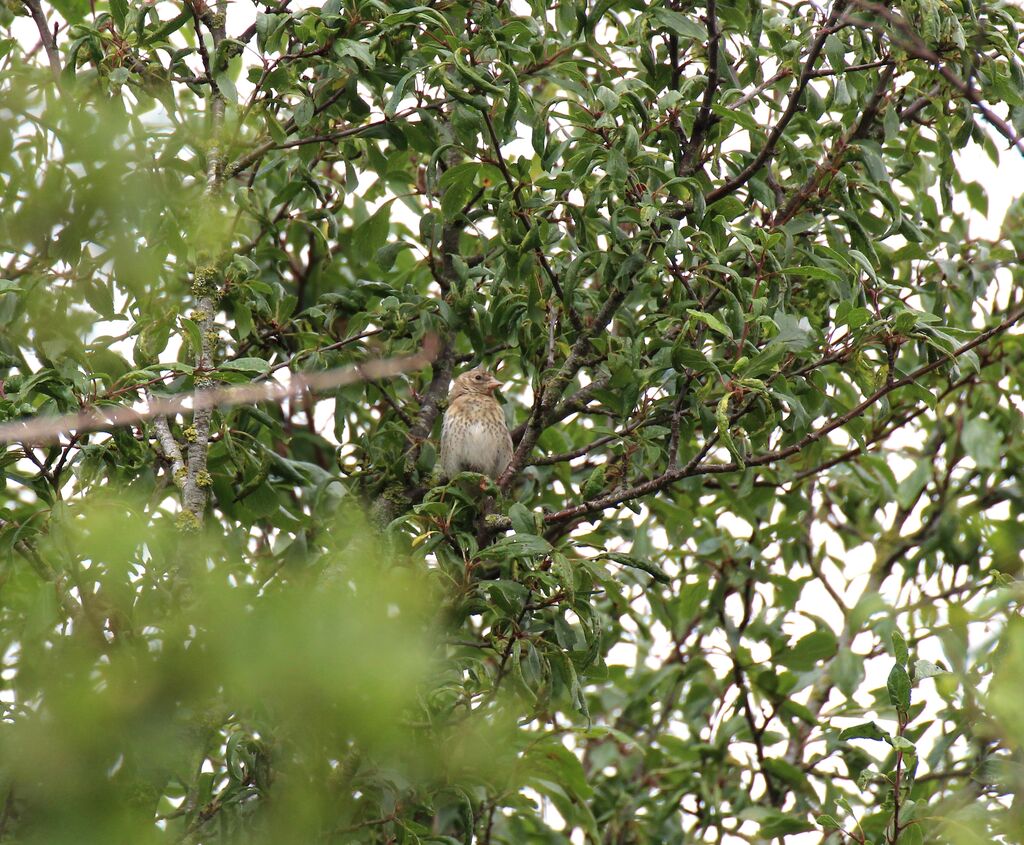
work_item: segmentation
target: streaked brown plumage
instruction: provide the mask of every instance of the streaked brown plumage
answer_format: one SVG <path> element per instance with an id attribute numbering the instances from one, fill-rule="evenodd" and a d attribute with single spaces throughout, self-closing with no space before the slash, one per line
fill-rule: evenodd
<path id="1" fill-rule="evenodd" d="M 469 471 L 482 473 L 495 480 L 507 468 L 513 453 L 513 444 L 501 406 L 493 396 L 493 391 L 502 384 L 484 368 L 479 368 L 462 373 L 455 381 L 449 396 L 449 405 L 443 419 L 440 448 L 440 462 L 441 472 L 445 479 L 450 479 L 461 472 Z"/>

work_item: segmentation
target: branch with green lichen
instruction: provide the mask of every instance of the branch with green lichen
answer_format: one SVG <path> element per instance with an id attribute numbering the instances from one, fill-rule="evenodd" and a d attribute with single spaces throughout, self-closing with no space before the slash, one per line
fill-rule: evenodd
<path id="1" fill-rule="evenodd" d="M 185 431 L 184 481 L 180 484 L 183 507 L 201 524 L 208 501 L 212 480 L 207 469 L 209 439 L 213 412 L 212 405 L 204 404 L 196 407 L 193 417 L 193 426 Z M 214 358 L 219 336 L 216 324 L 221 276 L 219 269 L 213 263 L 204 263 L 197 267 L 193 276 L 192 293 L 196 301 L 192 316 L 198 318 L 200 345 L 195 358 L 196 388 L 201 391 L 213 388 L 213 382 L 206 374 L 214 370 Z M 211 90 L 210 109 L 210 146 L 207 157 L 207 174 L 206 195 L 208 199 L 218 196 L 221 191 L 225 159 L 221 137 L 223 129 L 226 101 L 207 68 Z M 226 36 L 225 28 L 227 0 L 218 0 L 216 12 L 206 17 L 196 14 L 197 32 L 201 18 L 210 32 L 215 54 Z M 166 436 L 157 428 L 165 454 L 171 460 L 176 482 L 181 474 L 173 456 L 169 426 L 165 421 Z"/>

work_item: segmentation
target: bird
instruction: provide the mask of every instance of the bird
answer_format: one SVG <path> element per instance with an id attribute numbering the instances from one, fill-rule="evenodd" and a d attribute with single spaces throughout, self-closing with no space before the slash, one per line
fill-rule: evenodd
<path id="1" fill-rule="evenodd" d="M 445 480 L 450 480 L 461 472 L 470 471 L 480 473 L 496 480 L 509 465 L 513 452 L 513 443 L 501 406 L 494 397 L 494 391 L 503 384 L 486 369 L 478 367 L 463 373 L 456 378 L 448 397 L 449 403 L 443 418 L 440 445 L 440 461 L 441 473 Z"/>

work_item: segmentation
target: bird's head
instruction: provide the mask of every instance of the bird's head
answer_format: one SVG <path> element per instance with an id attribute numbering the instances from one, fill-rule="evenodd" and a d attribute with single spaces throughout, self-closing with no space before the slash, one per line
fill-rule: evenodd
<path id="1" fill-rule="evenodd" d="M 497 388 L 501 386 L 502 382 L 494 377 L 488 370 L 481 368 L 476 368 L 463 373 L 456 378 L 449 396 L 450 401 L 462 395 L 469 394 L 491 395 Z"/>

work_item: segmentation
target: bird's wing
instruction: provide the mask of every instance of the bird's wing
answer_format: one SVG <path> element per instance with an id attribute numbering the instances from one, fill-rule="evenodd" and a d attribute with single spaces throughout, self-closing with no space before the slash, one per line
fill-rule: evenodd
<path id="1" fill-rule="evenodd" d="M 451 442 L 452 434 L 452 427 L 451 420 L 447 412 L 445 414 L 442 423 L 438 461 L 442 474 L 447 480 L 457 474 L 457 469 L 449 466 L 453 458 Z"/>
<path id="2" fill-rule="evenodd" d="M 496 480 L 505 470 L 511 461 L 514 450 L 511 435 L 507 428 L 503 424 L 503 437 L 497 449 L 497 453 L 495 456 L 495 470 L 492 476 Z"/>

